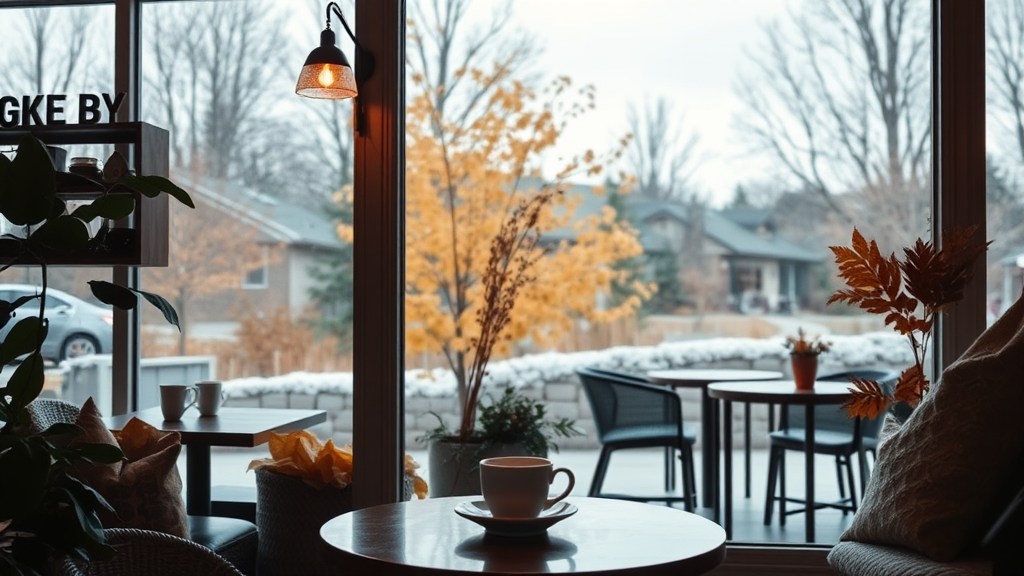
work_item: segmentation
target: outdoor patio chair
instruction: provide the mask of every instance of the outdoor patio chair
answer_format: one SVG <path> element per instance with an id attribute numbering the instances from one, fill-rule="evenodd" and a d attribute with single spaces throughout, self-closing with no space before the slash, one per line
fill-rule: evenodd
<path id="1" fill-rule="evenodd" d="M 665 448 L 664 480 L 665 492 L 674 491 L 676 487 L 676 468 L 674 464 L 675 455 L 673 448 Z M 653 384 L 648 378 L 641 376 L 629 373 L 593 367 L 589 367 L 588 369 L 598 374 L 620 378 L 639 383 L 649 384 Z"/>
<path id="2" fill-rule="evenodd" d="M 853 475 L 852 458 L 855 453 L 858 457 L 862 494 L 869 477 L 866 453 L 869 448 L 863 441 L 864 437 L 878 438 L 885 418 L 853 420 L 847 417 L 845 412 L 833 405 L 821 405 L 814 408 L 815 437 L 814 454 L 834 455 L 840 500 L 832 504 L 811 503 L 815 506 L 840 508 L 844 514 L 857 509 L 856 488 Z M 803 406 L 782 406 L 779 430 L 769 433 L 769 468 L 764 520 L 764 525 L 770 525 L 776 500 L 780 509 L 780 524 L 784 526 L 786 515 L 804 511 L 802 509 L 785 510 L 787 501 L 808 505 L 804 500 L 787 498 L 785 483 L 785 451 L 790 450 L 804 452 L 805 432 Z M 877 381 L 884 387 L 893 386 L 899 376 L 899 372 L 868 369 L 833 373 L 819 377 L 816 381 L 831 381 L 848 382 L 850 376 Z"/>
<path id="3" fill-rule="evenodd" d="M 607 497 L 638 501 L 663 501 L 667 503 L 682 501 L 687 511 L 692 511 L 695 503 L 695 478 L 692 448 L 697 439 L 694 427 L 683 425 L 681 399 L 673 390 L 639 381 L 637 377 L 626 377 L 580 367 L 576 371 L 591 407 L 599 441 L 603 446 L 588 495 L 592 497 Z M 683 495 L 641 496 L 602 494 L 601 490 L 612 452 L 618 449 L 663 447 L 671 450 L 673 470 L 677 452 L 682 465 Z"/>

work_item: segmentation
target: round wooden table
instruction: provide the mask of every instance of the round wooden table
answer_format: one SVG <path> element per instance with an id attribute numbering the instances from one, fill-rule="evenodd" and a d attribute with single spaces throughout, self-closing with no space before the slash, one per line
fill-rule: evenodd
<path id="1" fill-rule="evenodd" d="M 805 406 L 805 516 L 806 542 L 814 542 L 814 513 L 816 509 L 814 493 L 814 406 L 821 404 L 842 404 L 850 397 L 849 383 L 816 381 L 813 391 L 797 391 L 795 381 L 789 380 L 776 382 L 742 382 L 716 383 L 708 386 L 708 393 L 711 398 L 723 401 L 722 430 L 723 440 L 722 444 L 725 461 L 723 490 L 725 495 L 724 502 L 724 524 L 727 534 L 731 539 L 732 529 L 732 499 L 731 478 L 732 474 L 731 407 L 732 401 L 800 405 Z"/>
<path id="2" fill-rule="evenodd" d="M 646 375 L 653 383 L 679 388 L 701 388 L 701 436 L 703 445 L 702 454 L 702 506 L 714 508 L 714 519 L 719 520 L 718 498 L 716 492 L 718 484 L 716 460 L 719 450 L 717 444 L 717 416 L 713 400 L 708 396 L 707 386 L 713 382 L 777 380 L 782 379 L 782 372 L 744 369 L 673 369 L 649 371 Z M 747 497 L 750 493 L 750 412 L 748 404 L 745 410 L 746 450 L 745 454 Z"/>
<path id="3" fill-rule="evenodd" d="M 578 507 L 578 513 L 548 528 L 546 535 L 516 538 L 486 536 L 482 527 L 457 515 L 453 510 L 459 503 L 479 496 L 417 500 L 362 509 L 336 517 L 323 525 L 319 534 L 332 547 L 330 560 L 338 562 L 339 574 L 388 574 L 403 575 L 476 573 L 525 574 L 557 573 L 655 575 L 702 574 L 717 567 L 726 556 L 724 529 L 705 518 L 670 507 L 609 499 L 573 498 L 566 499 Z"/>

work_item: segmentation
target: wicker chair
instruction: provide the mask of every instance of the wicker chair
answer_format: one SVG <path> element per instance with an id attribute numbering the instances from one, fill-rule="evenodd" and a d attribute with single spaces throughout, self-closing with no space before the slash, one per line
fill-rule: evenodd
<path id="1" fill-rule="evenodd" d="M 223 561 L 229 562 L 237 570 L 250 575 L 255 573 L 258 541 L 258 535 L 255 525 L 250 522 L 233 518 L 195 516 L 189 515 L 188 519 L 191 541 L 156 532 L 152 533 L 200 546 L 217 555 Z M 57 423 L 74 423 L 81 409 L 76 405 L 62 400 L 42 398 L 38 398 L 28 406 L 33 431 L 42 431 Z M 139 569 L 136 574 L 148 574 L 145 570 Z M 133 532 L 150 533 L 143 530 L 133 530 Z"/>
<path id="2" fill-rule="evenodd" d="M 56 423 L 75 423 L 80 411 L 79 406 L 62 400 L 45 398 L 37 398 L 28 407 L 29 414 L 32 422 L 31 428 L 32 432 L 37 433 L 45 430 Z"/>
<path id="3" fill-rule="evenodd" d="M 244 576 L 232 564 L 207 548 L 188 540 L 155 531 L 116 528 L 105 530 L 107 542 L 118 551 L 108 560 L 77 561 L 69 558 L 52 561 L 48 571 L 50 576 L 172 576 L 190 575 L 219 576 Z"/>

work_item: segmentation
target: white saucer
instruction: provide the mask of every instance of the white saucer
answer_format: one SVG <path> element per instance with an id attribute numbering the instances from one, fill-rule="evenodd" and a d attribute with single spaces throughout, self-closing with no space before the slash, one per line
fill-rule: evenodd
<path id="1" fill-rule="evenodd" d="M 532 536 L 544 534 L 549 527 L 560 521 L 573 515 L 578 511 L 578 507 L 574 504 L 562 501 L 541 512 L 537 518 L 497 518 L 492 515 L 485 501 L 479 501 L 467 501 L 459 503 L 454 509 L 457 514 L 484 527 L 487 533 L 503 536 Z"/>

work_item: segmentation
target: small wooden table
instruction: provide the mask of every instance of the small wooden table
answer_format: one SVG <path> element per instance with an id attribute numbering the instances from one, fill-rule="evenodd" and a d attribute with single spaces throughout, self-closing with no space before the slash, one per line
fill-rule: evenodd
<path id="1" fill-rule="evenodd" d="M 673 369 L 650 371 L 646 375 L 653 383 L 679 388 L 701 388 L 701 435 L 703 444 L 702 455 L 702 484 L 703 490 L 702 503 L 703 507 L 713 507 L 716 521 L 718 517 L 718 500 L 716 493 L 718 482 L 715 473 L 716 468 L 715 464 L 718 452 L 717 439 L 717 415 L 713 401 L 708 395 L 707 386 L 714 382 L 739 381 L 763 381 L 780 380 L 783 372 L 745 369 Z M 746 468 L 747 472 L 747 493 L 749 497 L 749 472 L 750 468 L 749 447 L 750 412 L 748 408 L 745 412 L 747 436 Z"/>
<path id="2" fill-rule="evenodd" d="M 805 515 L 806 542 L 814 542 L 814 513 L 816 509 L 814 493 L 814 406 L 822 404 L 841 404 L 849 398 L 849 383 L 817 381 L 812 391 L 798 391 L 793 380 L 775 382 L 744 382 L 716 383 L 708 386 L 709 397 L 723 401 L 722 427 L 724 463 L 724 524 L 727 535 L 731 538 L 732 530 L 732 460 L 731 455 L 732 447 L 731 422 L 733 401 L 801 405 L 805 406 Z"/>
<path id="3" fill-rule="evenodd" d="M 211 471 L 210 446 L 256 447 L 269 441 L 271 433 L 281 433 L 306 428 L 326 421 L 326 412 L 322 410 L 245 408 L 222 407 L 216 416 L 201 417 L 196 410 L 188 409 L 180 422 L 165 422 L 160 407 L 156 407 L 103 419 L 110 430 L 120 430 L 132 417 L 137 418 L 163 431 L 175 431 L 181 434 L 182 444 L 186 445 L 186 476 L 187 496 L 186 507 L 188 514 L 211 516 Z"/>
<path id="4" fill-rule="evenodd" d="M 556 573 L 601 574 L 628 574 L 637 576 L 698 575 L 714 569 L 726 558 L 725 533 L 721 527 L 702 517 L 669 507 L 618 500 L 590 498 L 569 498 L 579 509 L 576 514 L 549 528 L 546 535 L 518 538 L 486 536 L 482 527 L 457 515 L 454 510 L 457 504 L 473 497 L 450 497 L 376 506 L 341 515 L 323 525 L 319 534 L 334 549 L 331 554 L 354 574 L 424 575 L 475 573 L 526 574 Z"/>

